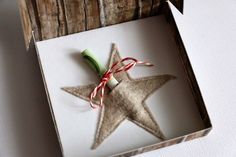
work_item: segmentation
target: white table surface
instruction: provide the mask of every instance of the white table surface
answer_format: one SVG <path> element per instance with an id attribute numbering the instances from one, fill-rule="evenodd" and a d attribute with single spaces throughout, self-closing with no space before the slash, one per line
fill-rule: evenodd
<path id="1" fill-rule="evenodd" d="M 174 14 L 196 75 L 210 116 L 213 124 L 213 130 L 208 136 L 189 142 L 184 143 L 158 150 L 140 155 L 137 157 L 154 157 L 158 156 L 169 157 L 178 156 L 185 157 L 223 157 L 236 157 L 236 55 L 236 0 L 227 0 L 223 1 L 217 0 L 193 1 L 189 0 L 185 0 L 185 13 L 182 17 L 174 8 Z M 26 53 L 17 5 L 16 1 L 0 0 L 0 157 L 55 157 L 60 156 L 60 151 L 50 114 L 45 94 L 35 53 Z"/>

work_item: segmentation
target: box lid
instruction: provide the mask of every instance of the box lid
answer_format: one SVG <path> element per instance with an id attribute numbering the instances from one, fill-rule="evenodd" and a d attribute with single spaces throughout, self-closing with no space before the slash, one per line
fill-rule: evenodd
<path id="1" fill-rule="evenodd" d="M 130 1 L 122 0 L 18 0 L 22 23 L 23 27 L 24 35 L 26 46 L 28 48 L 33 36 L 36 41 L 40 41 L 66 35 L 80 32 L 92 29 L 106 26 L 119 23 L 133 20 L 150 16 L 157 14 L 160 8 L 166 1 L 164 0 L 128 0 Z M 174 5 L 175 5 L 180 12 L 183 12 L 183 0 L 168 0 Z"/>

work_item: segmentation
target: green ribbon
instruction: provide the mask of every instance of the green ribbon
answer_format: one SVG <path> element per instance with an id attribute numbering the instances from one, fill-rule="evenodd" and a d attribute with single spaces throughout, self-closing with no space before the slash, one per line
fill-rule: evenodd
<path id="1" fill-rule="evenodd" d="M 107 70 L 107 69 L 103 64 L 102 65 L 98 59 L 90 50 L 86 49 L 87 50 L 84 50 L 81 54 L 86 61 L 94 71 L 98 73 L 99 77 L 102 77 Z M 113 77 L 111 77 L 111 79 L 107 82 L 107 86 L 108 85 L 110 89 L 112 89 L 117 85 L 118 85 L 119 82 Z"/>

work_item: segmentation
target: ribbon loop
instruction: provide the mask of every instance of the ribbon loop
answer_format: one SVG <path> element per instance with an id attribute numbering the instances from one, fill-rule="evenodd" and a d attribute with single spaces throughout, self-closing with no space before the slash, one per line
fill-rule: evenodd
<path id="1" fill-rule="evenodd" d="M 114 74 L 130 70 L 132 68 L 137 65 L 152 66 L 154 65 L 148 62 L 139 61 L 136 59 L 131 57 L 127 57 L 119 61 L 115 62 L 104 74 L 101 79 L 100 83 L 94 89 L 91 93 L 90 96 L 90 104 L 92 108 L 102 107 L 104 105 L 103 102 L 105 90 L 105 88 L 107 84 L 110 79 Z M 93 101 L 99 92 L 100 92 L 99 96 L 100 102 L 100 104 L 94 104 Z M 123 64 L 122 66 L 117 68 L 117 66 L 121 63 L 123 63 Z M 126 61 L 131 61 L 127 64 L 124 64 Z"/>

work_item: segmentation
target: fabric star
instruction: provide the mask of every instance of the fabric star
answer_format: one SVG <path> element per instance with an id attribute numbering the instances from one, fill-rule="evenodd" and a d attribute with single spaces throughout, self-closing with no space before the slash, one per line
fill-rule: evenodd
<path id="1" fill-rule="evenodd" d="M 101 109 L 101 111 L 94 143 L 91 149 L 96 149 L 110 134 L 114 132 L 119 125 L 125 120 L 127 119 L 131 121 L 140 127 L 144 129 L 161 140 L 165 140 L 165 137 L 156 121 L 155 120 L 151 112 L 147 106 L 144 101 L 148 98 L 148 96 L 167 82 L 172 79 L 176 77 L 168 74 L 141 78 L 136 79 L 132 79 L 127 72 L 121 72 L 113 75 L 120 83 L 111 91 L 107 92 L 104 99 L 104 105 Z M 91 84 L 89 85 L 73 87 L 69 87 L 61 88 L 65 91 L 75 96 L 83 99 L 90 102 L 89 96 L 94 89 L 96 84 Z M 114 44 L 113 48 L 109 63 L 109 68 L 116 62 L 121 60 L 117 47 Z M 95 97 L 94 103 L 99 104 L 99 99 Z M 122 64 L 118 65 L 122 67 Z"/>

